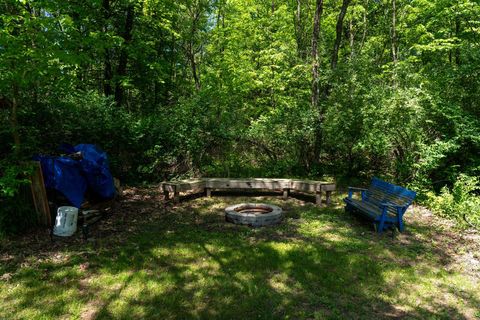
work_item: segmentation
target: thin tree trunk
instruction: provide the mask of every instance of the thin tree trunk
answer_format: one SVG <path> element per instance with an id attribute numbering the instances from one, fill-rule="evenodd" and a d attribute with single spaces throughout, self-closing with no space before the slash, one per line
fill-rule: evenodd
<path id="1" fill-rule="evenodd" d="M 456 37 L 460 38 L 460 33 L 461 23 L 460 19 L 457 17 L 456 16 L 455 23 L 455 31 Z M 460 65 L 461 62 L 460 57 L 460 49 L 457 47 L 455 50 L 455 62 L 457 66 Z"/>
<path id="2" fill-rule="evenodd" d="M 398 47 L 397 43 L 396 26 L 396 0 L 392 0 L 392 40 L 391 38 L 392 44 L 392 60 L 395 65 L 397 64 L 398 60 Z"/>
<path id="3" fill-rule="evenodd" d="M 350 61 L 352 61 L 355 53 L 354 50 L 354 41 L 355 35 L 353 31 L 353 22 L 352 18 L 349 22 L 349 37 L 350 53 Z"/>
<path id="4" fill-rule="evenodd" d="M 198 92 L 201 88 L 199 77 L 198 78 L 197 65 L 195 59 L 195 54 L 193 51 L 193 45 L 191 42 L 189 45 L 189 58 L 191 66 L 192 71 L 192 75 L 194 79 L 195 87 L 195 88 Z"/>
<path id="5" fill-rule="evenodd" d="M 112 70 L 110 54 L 109 49 L 106 49 L 104 56 L 105 61 L 104 70 L 104 92 L 105 96 L 111 96 L 112 94 L 112 89 L 111 82 L 113 77 Z"/>
<path id="6" fill-rule="evenodd" d="M 343 21 L 348 7 L 350 2 L 350 0 L 343 0 L 341 9 L 339 15 L 337 19 L 336 30 L 336 38 L 334 44 L 334 48 L 332 53 L 331 66 L 332 70 L 335 70 L 337 65 L 338 59 L 338 54 L 341 42 L 342 33 L 343 27 Z"/>
<path id="7" fill-rule="evenodd" d="M 110 52 L 107 47 L 104 54 L 104 76 L 103 87 L 105 96 L 109 96 L 112 95 L 112 91 L 111 82 L 113 77 L 112 70 Z M 107 26 L 110 15 L 110 0 L 103 0 L 102 4 L 104 23 L 103 30 L 105 34 L 108 30 Z"/>
<path id="8" fill-rule="evenodd" d="M 368 0 L 365 3 L 365 11 L 363 17 L 363 21 L 364 27 L 361 41 L 360 46 L 358 52 L 358 54 L 360 54 L 363 48 L 366 38 L 368 27 L 367 15 L 368 5 Z"/>
<path id="9" fill-rule="evenodd" d="M 169 85 L 167 89 L 167 100 L 170 104 L 173 102 L 174 98 L 173 91 L 174 93 L 173 87 L 174 89 L 176 85 L 177 73 L 176 63 L 177 61 L 177 55 L 175 54 L 176 50 L 176 39 L 174 34 L 172 32 L 171 41 L 171 46 L 173 49 L 171 53 L 170 54 L 170 81 Z"/>
<path id="10" fill-rule="evenodd" d="M 319 103 L 319 62 L 318 43 L 320 31 L 320 21 L 323 11 L 323 0 L 316 0 L 316 8 L 314 18 L 313 30 L 312 39 L 312 49 L 311 53 L 312 59 L 312 85 L 311 100 L 312 106 L 317 113 L 317 121 L 315 133 L 315 138 L 313 154 L 313 163 L 320 163 L 321 144 L 323 139 L 322 128 L 323 116 L 323 112 L 321 107 Z"/>
<path id="11" fill-rule="evenodd" d="M 12 136 L 14 143 L 14 154 L 18 156 L 20 149 L 20 135 L 18 129 L 18 120 L 17 116 L 18 112 L 18 87 L 14 83 L 13 88 L 13 94 L 11 104 L 11 108 L 10 121 Z"/>
<path id="12" fill-rule="evenodd" d="M 336 69 L 338 61 L 338 54 L 341 42 L 342 37 L 343 25 L 343 21 L 350 2 L 350 0 L 343 0 L 341 9 L 339 15 L 337 19 L 336 30 L 336 36 L 332 53 L 331 61 L 330 66 L 333 71 Z M 322 92 L 324 99 L 327 99 L 330 93 L 332 86 L 330 82 L 324 85 Z"/>
<path id="13" fill-rule="evenodd" d="M 313 30 L 312 41 L 312 49 L 311 53 L 312 59 L 312 87 L 311 100 L 312 106 L 316 109 L 318 108 L 319 92 L 319 64 L 318 43 L 320 31 L 320 20 L 322 15 L 323 9 L 323 0 L 316 0 L 316 8 L 314 18 Z"/>
<path id="14" fill-rule="evenodd" d="M 132 34 L 134 15 L 134 8 L 132 4 L 127 8 L 125 24 L 125 28 L 123 36 L 124 42 L 120 55 L 119 62 L 117 70 L 117 78 L 115 89 L 115 101 L 117 106 L 121 106 L 123 102 L 124 91 L 121 82 L 126 75 L 128 58 L 127 48 L 130 43 L 132 39 Z"/>
<path id="15" fill-rule="evenodd" d="M 301 0 L 297 0 L 297 7 L 295 15 L 295 27 L 296 35 L 297 49 L 297 53 L 301 58 L 302 56 L 302 37 L 301 18 Z"/>
<path id="16" fill-rule="evenodd" d="M 195 87 L 196 91 L 200 91 L 201 87 L 199 75 L 198 74 L 198 70 L 197 63 L 195 59 L 194 42 L 194 37 L 197 31 L 197 24 L 200 18 L 200 10 L 202 10 L 198 7 L 195 9 L 199 11 L 192 12 L 193 16 L 192 26 L 191 31 L 191 37 L 188 41 L 187 48 L 187 56 L 190 63 L 192 74 L 193 80 L 194 78 Z"/>

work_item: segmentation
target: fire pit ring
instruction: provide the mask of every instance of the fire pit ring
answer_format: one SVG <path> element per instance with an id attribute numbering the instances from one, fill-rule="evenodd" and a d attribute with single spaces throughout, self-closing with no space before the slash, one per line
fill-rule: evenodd
<path id="1" fill-rule="evenodd" d="M 225 209 L 225 215 L 226 221 L 231 222 L 237 224 L 249 225 L 255 227 L 270 225 L 276 224 L 280 222 L 282 217 L 282 209 L 278 206 L 261 203 L 243 203 L 230 206 Z"/>

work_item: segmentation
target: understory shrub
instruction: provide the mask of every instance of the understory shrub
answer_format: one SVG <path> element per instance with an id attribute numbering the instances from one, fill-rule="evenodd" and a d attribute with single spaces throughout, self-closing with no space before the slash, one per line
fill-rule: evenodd
<path id="1" fill-rule="evenodd" d="M 480 179 L 477 177 L 473 177 L 462 174 L 457 179 L 451 188 L 443 187 L 439 195 L 437 195 L 432 192 L 428 193 L 428 205 L 434 212 L 442 216 L 455 219 L 461 226 L 469 226 L 477 228 L 480 228 L 480 196 L 478 193 L 480 190 Z"/>
<path id="2" fill-rule="evenodd" d="M 31 195 L 29 184 L 29 179 L 25 178 L 31 174 L 32 170 L 28 165 L 20 165 L 8 164 L 5 162 L 0 162 L 0 239 L 6 235 L 12 233 L 20 232 L 33 226 L 38 222 L 35 213 L 30 197 Z"/>

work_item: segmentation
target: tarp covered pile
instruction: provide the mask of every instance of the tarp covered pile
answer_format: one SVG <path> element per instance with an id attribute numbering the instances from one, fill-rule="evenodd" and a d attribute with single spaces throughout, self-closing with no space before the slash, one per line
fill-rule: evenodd
<path id="1" fill-rule="evenodd" d="M 75 156 L 59 156 L 57 157 L 38 155 L 33 158 L 41 163 L 43 175 L 46 188 L 54 189 L 61 193 L 70 201 L 73 206 L 79 208 L 83 203 L 87 189 L 96 196 L 102 199 L 110 199 L 114 197 L 115 193 L 114 181 L 109 169 L 107 159 L 107 154 L 93 145 L 89 144 L 81 144 L 74 146 L 66 145 L 62 145 L 61 149 L 67 154 Z"/>

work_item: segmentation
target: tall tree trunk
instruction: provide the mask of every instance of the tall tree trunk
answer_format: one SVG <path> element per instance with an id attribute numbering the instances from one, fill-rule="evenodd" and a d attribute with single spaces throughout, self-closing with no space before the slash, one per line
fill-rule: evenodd
<path id="1" fill-rule="evenodd" d="M 350 0 L 343 0 L 341 9 L 339 15 L 337 19 L 336 30 L 336 37 L 332 54 L 331 65 L 332 70 L 335 70 L 337 65 L 338 59 L 338 54 L 341 42 L 342 33 L 343 27 L 343 21 L 348 7 L 350 2 Z"/>
<path id="2" fill-rule="evenodd" d="M 20 151 L 20 135 L 18 129 L 18 120 L 17 116 L 18 112 L 18 93 L 19 95 L 18 87 L 15 83 L 13 86 L 13 94 L 11 102 L 11 106 L 10 123 L 12 136 L 14 144 L 14 155 L 18 155 Z"/>
<path id="3" fill-rule="evenodd" d="M 461 22 L 458 16 L 455 19 L 455 34 L 458 39 L 460 37 L 461 27 Z M 455 50 L 455 62 L 457 66 L 460 65 L 461 62 L 460 57 L 460 49 L 457 47 Z"/>
<path id="4" fill-rule="evenodd" d="M 320 21 L 323 10 L 323 0 L 316 0 L 316 8 L 314 18 L 313 30 L 312 41 L 312 49 L 311 53 L 312 59 L 312 85 L 311 100 L 312 106 L 316 109 L 318 108 L 319 92 L 319 64 L 318 43 L 320 31 Z"/>
<path id="5" fill-rule="evenodd" d="M 312 83 L 311 102 L 312 106 L 317 113 L 317 121 L 315 133 L 315 137 L 313 157 L 313 163 L 320 163 L 320 158 L 321 146 L 323 138 L 322 129 L 323 116 L 323 112 L 320 104 L 319 103 L 319 60 L 318 45 L 320 30 L 320 20 L 322 15 L 323 9 L 323 0 L 316 0 L 316 8 L 314 18 L 313 30 L 312 39 L 312 49 L 311 53 L 312 59 Z"/>
<path id="6" fill-rule="evenodd" d="M 104 85 L 103 87 L 105 96 L 111 96 L 112 94 L 112 89 L 111 82 L 113 77 L 112 70 L 110 52 L 108 48 L 107 48 L 104 55 Z"/>
<path id="7" fill-rule="evenodd" d="M 103 87 L 105 96 L 109 96 L 112 95 L 112 91 L 111 82 L 113 77 L 112 70 L 110 52 L 109 48 L 106 48 L 104 55 L 104 76 Z M 103 15 L 104 23 L 103 30 L 105 34 L 108 30 L 108 20 L 110 17 L 110 0 L 103 0 L 102 3 Z"/>
<path id="8" fill-rule="evenodd" d="M 130 43 L 132 39 L 132 34 L 134 15 L 134 5 L 129 5 L 127 9 L 126 14 L 125 27 L 123 36 L 124 42 L 121 50 L 117 72 L 117 77 L 115 89 L 115 101 L 117 106 L 121 106 L 123 102 L 124 91 L 122 85 L 122 78 L 126 76 L 127 72 L 127 68 L 128 56 L 127 48 Z"/>
<path id="9" fill-rule="evenodd" d="M 172 32 L 171 39 L 171 44 L 172 50 L 169 55 L 170 61 L 170 77 L 168 85 L 166 92 L 166 99 L 170 105 L 171 103 L 172 105 L 174 98 L 174 88 L 176 87 L 177 73 L 177 55 L 175 54 L 176 50 L 176 39 L 174 34 Z"/>
<path id="10" fill-rule="evenodd" d="M 299 57 L 304 57 L 304 54 L 301 53 L 304 52 L 302 37 L 303 32 L 301 16 L 301 0 L 296 0 L 297 4 L 297 6 L 295 14 L 295 21 L 294 19 L 295 25 L 295 31 L 297 47 L 297 53 Z"/>
<path id="11" fill-rule="evenodd" d="M 191 67 L 192 71 L 192 75 L 194 80 L 195 86 L 195 88 L 198 92 L 201 88 L 200 81 L 198 74 L 197 68 L 197 64 L 195 58 L 195 54 L 193 50 L 193 45 L 191 42 L 189 45 L 189 54 L 188 52 Z"/>
<path id="12" fill-rule="evenodd" d="M 201 7 L 196 7 L 194 12 L 191 12 L 192 16 L 191 36 L 188 41 L 186 51 L 187 57 L 190 63 L 192 74 L 194 80 L 196 92 L 201 89 L 200 78 L 198 72 L 198 68 L 195 56 L 194 42 L 194 38 L 197 32 L 197 24 L 201 16 Z"/>
<path id="13" fill-rule="evenodd" d="M 353 21 L 354 20 L 350 19 L 349 24 L 349 37 L 350 55 L 350 61 L 352 61 L 355 54 L 354 48 L 354 44 L 355 36 L 353 29 Z"/>
<path id="14" fill-rule="evenodd" d="M 333 71 L 336 69 L 338 60 L 338 54 L 341 42 L 342 37 L 343 25 L 344 18 L 350 2 L 350 0 L 343 0 L 341 9 L 339 15 L 337 19 L 336 30 L 336 37 L 334 43 L 334 48 L 333 46 L 331 61 L 330 66 Z M 324 99 L 327 99 L 330 93 L 332 86 L 330 82 L 324 86 L 322 91 Z"/>

